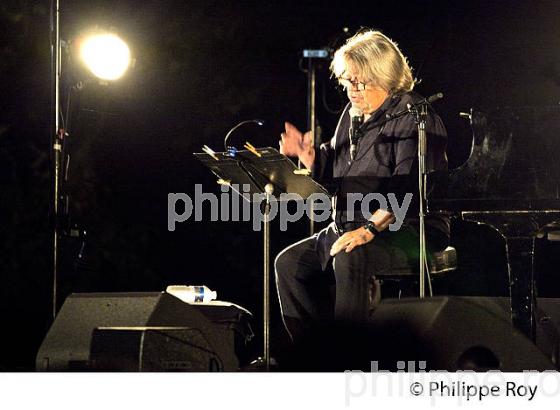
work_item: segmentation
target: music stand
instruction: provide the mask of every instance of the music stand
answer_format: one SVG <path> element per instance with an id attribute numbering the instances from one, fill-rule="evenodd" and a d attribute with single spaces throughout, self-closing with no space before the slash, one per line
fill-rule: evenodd
<path id="1" fill-rule="evenodd" d="M 270 271 L 270 221 L 269 216 L 272 197 L 277 202 L 293 199 L 285 197 L 281 194 L 297 194 L 304 200 L 308 200 L 312 194 L 322 194 L 329 196 L 328 192 L 323 187 L 297 168 L 293 162 L 272 147 L 255 149 L 251 151 L 247 150 L 229 152 L 203 153 L 194 153 L 194 156 L 213 172 L 219 179 L 218 183 L 229 185 L 232 189 L 245 185 L 250 187 L 248 193 L 245 189 L 236 191 L 246 200 L 252 202 L 264 200 L 263 225 L 263 256 L 264 261 L 263 272 L 263 309 L 264 357 L 257 360 L 264 364 L 266 370 L 270 370 L 270 291 L 269 287 Z"/>

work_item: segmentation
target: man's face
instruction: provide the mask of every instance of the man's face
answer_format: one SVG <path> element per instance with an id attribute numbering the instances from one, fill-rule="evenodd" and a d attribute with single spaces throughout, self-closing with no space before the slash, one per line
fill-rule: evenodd
<path id="1" fill-rule="evenodd" d="M 345 87 L 349 99 L 354 106 L 362 110 L 366 114 L 370 114 L 377 110 L 381 106 L 388 96 L 387 92 L 374 84 L 374 82 L 364 79 L 360 72 L 350 65 L 349 65 L 346 71 L 341 77 L 342 78 L 341 83 Z"/>

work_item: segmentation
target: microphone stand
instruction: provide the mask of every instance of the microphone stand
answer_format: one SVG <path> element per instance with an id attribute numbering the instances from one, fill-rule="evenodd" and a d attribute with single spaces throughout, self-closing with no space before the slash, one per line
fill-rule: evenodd
<path id="1" fill-rule="evenodd" d="M 426 127 L 428 102 L 427 101 L 415 106 L 411 109 L 411 113 L 415 119 L 418 129 L 418 178 L 419 200 L 419 298 L 425 298 L 425 281 L 426 275 L 430 272 L 426 272 L 427 258 L 425 223 L 426 209 L 425 205 L 426 201 L 426 177 L 427 173 L 426 164 L 427 142 Z"/>
<path id="2" fill-rule="evenodd" d="M 407 108 L 394 114 L 387 115 L 385 119 L 375 124 L 376 127 L 403 116 L 409 114 L 413 116 L 417 124 L 418 132 L 418 147 L 417 151 L 418 159 L 418 183 L 419 205 L 419 298 L 425 298 L 425 279 L 429 272 L 427 272 L 427 260 L 426 237 L 425 227 L 426 205 L 426 191 L 427 169 L 426 165 L 427 143 L 427 139 L 426 128 L 428 105 L 444 97 L 443 93 L 437 93 L 414 104 L 408 104 Z M 431 284 L 429 281 L 430 291 L 431 295 Z"/>

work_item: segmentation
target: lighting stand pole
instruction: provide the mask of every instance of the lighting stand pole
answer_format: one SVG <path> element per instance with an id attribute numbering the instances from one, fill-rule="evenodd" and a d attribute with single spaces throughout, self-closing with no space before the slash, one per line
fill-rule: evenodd
<path id="1" fill-rule="evenodd" d="M 313 148 L 317 147 L 316 138 L 316 69 L 314 59 L 310 57 L 308 58 L 307 79 L 307 129 L 311 131 Z M 313 212 L 312 208 L 309 217 L 309 225 L 310 235 L 313 235 L 315 230 L 313 216 Z M 302 164 L 298 164 L 298 168 L 302 168 Z"/>
<path id="2" fill-rule="evenodd" d="M 303 57 L 307 59 L 307 128 L 311 133 L 313 140 L 313 148 L 319 146 L 320 142 L 320 136 L 317 132 L 316 109 L 316 65 L 317 61 L 322 59 L 324 60 L 329 58 L 331 52 L 327 49 L 318 49 L 314 50 L 310 49 L 305 49 L 303 52 Z M 310 217 L 310 236 L 315 233 L 314 221 L 312 216 L 313 214 L 313 208 L 311 208 Z M 302 166 L 300 161 L 298 161 L 298 167 L 301 168 Z M 310 207 L 314 207 L 312 203 Z"/>
<path id="3" fill-rule="evenodd" d="M 51 134 L 52 158 L 52 241 L 53 246 L 52 251 L 52 269 L 52 319 L 56 318 L 57 310 L 57 295 L 59 266 L 60 228 L 60 202 L 59 204 L 62 178 L 64 130 L 60 128 L 60 90 L 61 68 L 62 63 L 61 56 L 60 27 L 60 0 L 51 0 L 51 104 L 52 104 L 51 111 L 54 121 L 51 125 L 50 136 Z"/>

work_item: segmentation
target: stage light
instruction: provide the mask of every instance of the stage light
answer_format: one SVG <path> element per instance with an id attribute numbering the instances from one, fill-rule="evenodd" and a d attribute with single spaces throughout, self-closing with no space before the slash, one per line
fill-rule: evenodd
<path id="1" fill-rule="evenodd" d="M 116 80 L 123 76 L 130 64 L 131 60 L 129 47 L 123 40 L 114 34 L 107 33 L 105 34 L 94 34 L 84 39 L 80 45 L 80 57 L 87 68 L 97 77 L 103 80 L 111 81 Z"/>

